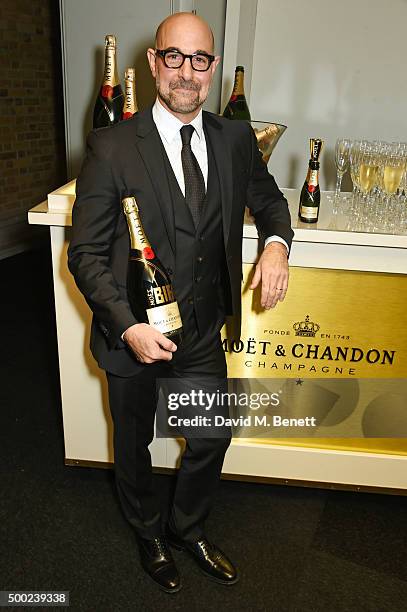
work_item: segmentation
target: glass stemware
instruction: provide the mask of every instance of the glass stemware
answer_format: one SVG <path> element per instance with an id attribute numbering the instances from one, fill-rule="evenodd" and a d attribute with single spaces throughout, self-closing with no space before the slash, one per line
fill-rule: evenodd
<path id="1" fill-rule="evenodd" d="M 337 173 L 337 185 L 333 196 L 328 196 L 329 201 L 333 203 L 330 229 L 337 229 L 338 217 L 338 201 L 340 201 L 340 190 L 342 178 L 347 168 L 348 162 L 353 186 L 351 202 L 344 219 L 339 218 L 341 227 L 348 231 L 356 231 L 407 234 L 407 142 L 393 142 L 358 140 L 338 139 L 335 148 L 335 162 Z"/>
<path id="2" fill-rule="evenodd" d="M 396 208 L 397 198 L 394 197 L 400 186 L 405 169 L 403 156 L 392 153 L 387 158 L 383 165 L 383 172 L 382 177 L 383 189 L 385 194 L 384 199 L 384 222 L 383 226 L 386 231 L 393 232 L 397 230 L 395 221 L 396 215 Z"/>
<path id="3" fill-rule="evenodd" d="M 353 186 L 353 190 L 351 200 L 351 205 L 348 211 L 348 216 L 349 214 L 347 229 L 350 230 L 353 228 L 353 223 L 356 219 L 357 215 L 357 206 L 359 187 L 359 173 L 360 157 L 362 141 L 356 140 L 351 143 L 349 154 L 350 168 L 351 179 Z"/>
<path id="4" fill-rule="evenodd" d="M 359 163 L 359 187 L 362 195 L 361 200 L 359 223 L 361 229 L 367 229 L 369 226 L 373 204 L 372 190 L 376 187 L 377 182 L 378 162 L 378 156 L 377 147 L 372 143 L 365 143 L 360 152 Z"/>
<path id="5" fill-rule="evenodd" d="M 349 154 L 351 143 L 350 139 L 337 139 L 335 149 L 335 162 L 337 175 L 336 179 L 336 183 L 333 206 L 333 214 L 337 214 L 338 210 L 338 206 L 343 176 L 347 170 L 349 166 Z"/>

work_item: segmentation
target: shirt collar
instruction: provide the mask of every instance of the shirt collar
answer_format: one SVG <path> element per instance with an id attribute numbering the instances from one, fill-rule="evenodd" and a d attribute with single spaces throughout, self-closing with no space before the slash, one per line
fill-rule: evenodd
<path id="1" fill-rule="evenodd" d="M 157 98 L 152 109 L 152 116 L 158 130 L 165 140 L 170 144 L 179 134 L 180 129 L 186 124 L 182 122 L 165 108 L 164 107 Z M 194 128 L 198 136 L 201 140 L 203 131 L 202 112 L 201 108 L 198 114 L 190 123 Z"/>

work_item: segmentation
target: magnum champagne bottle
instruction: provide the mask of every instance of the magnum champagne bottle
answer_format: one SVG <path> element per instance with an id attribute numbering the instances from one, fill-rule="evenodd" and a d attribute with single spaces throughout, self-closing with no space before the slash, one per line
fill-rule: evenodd
<path id="1" fill-rule="evenodd" d="M 250 121 L 251 119 L 249 110 L 244 93 L 244 66 L 237 66 L 235 70 L 235 77 L 233 91 L 228 103 L 224 109 L 223 116 L 229 119 L 245 120 Z"/>
<path id="2" fill-rule="evenodd" d="M 135 88 L 135 68 L 127 68 L 125 72 L 125 95 L 123 108 L 122 115 L 122 119 L 125 120 L 130 118 L 138 112 L 138 108 L 137 104 Z"/>
<path id="3" fill-rule="evenodd" d="M 133 313 L 139 322 L 146 322 L 169 338 L 177 345 L 182 341 L 182 323 L 177 302 L 174 296 L 172 286 L 163 266 L 154 252 L 145 234 L 141 221 L 137 204 L 134 197 L 125 197 L 122 202 L 127 221 L 130 237 L 130 249 L 127 278 L 127 285 L 128 299 Z"/>
<path id="4" fill-rule="evenodd" d="M 105 38 L 105 56 L 104 75 L 102 85 L 95 104 L 93 118 L 93 127 L 96 128 L 109 126 L 121 120 L 124 98 L 122 88 L 118 76 L 116 54 L 116 37 L 108 34 Z"/>
<path id="5" fill-rule="evenodd" d="M 301 192 L 299 206 L 299 211 L 298 215 L 301 221 L 307 223 L 314 223 L 318 221 L 320 202 L 319 171 L 320 164 L 319 159 L 323 145 L 323 141 L 319 139 L 310 138 L 310 150 L 311 156 L 309 162 L 309 169 Z"/>

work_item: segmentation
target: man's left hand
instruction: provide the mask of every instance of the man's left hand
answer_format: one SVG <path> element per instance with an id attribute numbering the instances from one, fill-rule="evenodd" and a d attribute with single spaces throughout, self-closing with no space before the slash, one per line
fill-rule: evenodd
<path id="1" fill-rule="evenodd" d="M 250 289 L 255 289 L 261 281 L 261 306 L 266 309 L 274 308 L 278 301 L 283 301 L 287 291 L 289 274 L 287 252 L 286 246 L 278 242 L 270 242 L 264 249 L 255 269 L 255 273 L 251 282 Z"/>

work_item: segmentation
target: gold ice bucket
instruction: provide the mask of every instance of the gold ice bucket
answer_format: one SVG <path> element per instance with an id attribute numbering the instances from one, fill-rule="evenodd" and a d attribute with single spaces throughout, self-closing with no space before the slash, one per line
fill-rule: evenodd
<path id="1" fill-rule="evenodd" d="M 255 133 L 259 149 L 262 154 L 264 162 L 267 164 L 272 153 L 280 138 L 287 128 L 287 126 L 280 124 L 267 122 L 251 121 L 251 125 Z"/>

